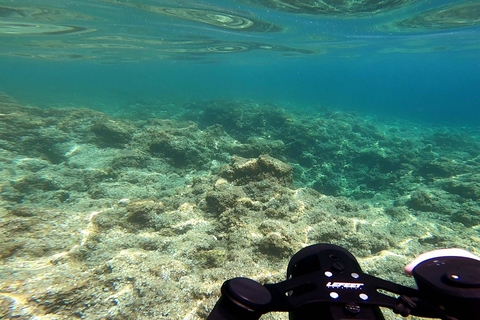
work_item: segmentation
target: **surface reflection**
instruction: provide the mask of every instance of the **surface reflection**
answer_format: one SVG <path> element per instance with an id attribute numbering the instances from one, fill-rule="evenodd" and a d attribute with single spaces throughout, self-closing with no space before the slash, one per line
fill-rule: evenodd
<path id="1" fill-rule="evenodd" d="M 221 28 L 238 31 L 263 32 L 277 32 L 281 31 L 281 27 L 255 19 L 240 16 L 232 14 L 208 10 L 176 8 L 166 8 L 147 6 L 141 6 L 145 9 L 153 12 L 162 13 L 181 18 L 210 25 Z"/>
<path id="2" fill-rule="evenodd" d="M 221 11 L 219 10 L 196 8 L 172 7 L 157 6 L 125 2 L 120 2 L 116 0 L 102 0 L 111 3 L 144 10 L 150 12 L 165 15 L 209 25 L 214 27 L 237 31 L 262 32 L 278 32 L 282 30 L 282 28 L 269 22 L 263 21 L 231 12 L 226 8 Z"/>
<path id="3" fill-rule="evenodd" d="M 438 30 L 462 28 L 476 26 L 480 25 L 480 3 L 461 3 L 459 4 L 451 5 L 433 9 L 428 11 L 413 15 L 413 16 L 397 22 L 390 26 L 390 30 L 398 30 L 400 27 L 400 31 L 405 30 L 411 31 L 413 29 L 422 30 Z"/>
<path id="4" fill-rule="evenodd" d="M 442 37 L 442 45 L 438 44 L 439 39 L 429 40 L 441 31 L 480 26 L 480 1 L 459 3 L 454 1 L 444 0 L 450 5 L 442 5 L 414 0 L 317 0 L 239 0 L 235 2 L 224 2 L 211 0 L 199 1 L 140 0 L 136 1 L 120 0 L 65 0 L 61 6 L 53 0 L 45 0 L 41 6 L 33 5 L 19 1 L 0 6 L 0 56 L 10 56 L 52 60 L 87 59 L 122 61 L 140 61 L 160 59 L 189 60 L 195 61 L 204 60 L 208 62 L 231 54 L 256 56 L 263 57 L 267 54 L 277 57 L 313 55 L 330 55 L 340 58 L 358 57 L 370 49 L 380 54 L 395 53 L 408 53 L 468 50 L 478 50 L 480 40 L 475 32 L 457 30 L 453 40 Z"/>
<path id="5" fill-rule="evenodd" d="M 75 34 L 89 32 L 94 32 L 94 29 L 88 29 L 83 27 L 77 26 L 69 26 L 61 25 L 45 24 L 23 23 L 6 22 L 0 21 L 0 34 L 7 35 L 56 35 Z"/>
<path id="6" fill-rule="evenodd" d="M 406 5 L 412 3 L 412 0 L 386 0 L 382 1 L 366 0 L 281 0 L 259 0 L 261 1 L 246 0 L 251 4 L 259 3 L 267 7 L 278 10 L 289 12 L 309 14 L 334 15 L 353 16 L 360 16 L 376 14 L 390 11 Z"/>
<path id="7" fill-rule="evenodd" d="M 32 6 L 26 7 L 22 7 L 0 6 L 0 18 L 5 19 L 19 20 L 26 21 L 37 21 L 41 22 L 48 21 L 52 22 L 56 21 L 60 21 L 68 19 L 75 20 L 93 20 L 93 17 L 75 12 L 66 10 L 48 7 Z"/>

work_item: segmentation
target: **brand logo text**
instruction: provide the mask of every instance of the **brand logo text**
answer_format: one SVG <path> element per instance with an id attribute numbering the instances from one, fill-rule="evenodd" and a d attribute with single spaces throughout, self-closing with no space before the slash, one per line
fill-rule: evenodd
<path id="1" fill-rule="evenodd" d="M 332 289 L 361 289 L 364 285 L 364 283 L 357 283 L 339 282 L 328 282 L 326 285 L 327 288 Z"/>

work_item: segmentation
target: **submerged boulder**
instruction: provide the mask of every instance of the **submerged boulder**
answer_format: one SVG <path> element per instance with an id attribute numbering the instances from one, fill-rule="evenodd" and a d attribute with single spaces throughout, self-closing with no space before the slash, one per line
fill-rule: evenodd
<path id="1" fill-rule="evenodd" d="M 289 187 L 293 186 L 293 171 L 291 166 L 279 160 L 266 155 L 263 155 L 255 159 L 248 159 L 240 157 L 233 157 L 231 164 L 222 168 L 221 176 L 237 185 L 244 185 L 252 182 L 266 180 L 270 180 L 281 185 Z"/>

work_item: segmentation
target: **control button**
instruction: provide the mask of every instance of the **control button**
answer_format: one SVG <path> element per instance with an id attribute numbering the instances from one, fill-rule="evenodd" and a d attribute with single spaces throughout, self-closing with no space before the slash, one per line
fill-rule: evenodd
<path id="1" fill-rule="evenodd" d="M 445 277 L 449 285 L 457 286 L 462 287 L 480 287 L 480 277 L 479 268 L 476 266 L 462 266 L 464 267 L 451 269 L 446 271 Z"/>
<path id="2" fill-rule="evenodd" d="M 354 315 L 358 315 L 361 311 L 361 307 L 354 303 L 347 303 L 344 308 L 347 314 Z"/>
<path id="3" fill-rule="evenodd" d="M 364 293 L 360 293 L 362 294 L 359 294 L 359 297 L 363 300 L 365 301 L 369 299 L 368 295 Z"/>

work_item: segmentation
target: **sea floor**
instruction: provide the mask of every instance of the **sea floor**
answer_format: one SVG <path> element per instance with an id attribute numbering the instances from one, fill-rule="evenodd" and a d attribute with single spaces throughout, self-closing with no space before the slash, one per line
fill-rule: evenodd
<path id="1" fill-rule="evenodd" d="M 302 111 L 249 101 L 209 101 L 181 104 L 136 104 L 127 109 L 94 110 L 75 108 L 40 108 L 21 105 L 9 96 L 1 95 L 0 104 L 0 319 L 205 319 L 218 297 L 221 284 L 228 278 L 243 276 L 265 283 L 283 281 L 290 256 L 307 245 L 326 242 L 344 246 L 356 256 L 365 272 L 414 287 L 413 280 L 403 274 L 403 267 L 419 253 L 437 248 L 458 247 L 480 254 L 480 128 L 437 126 L 396 119 L 378 119 L 362 114 L 311 109 Z M 265 319 L 286 319 L 286 315 L 268 315 Z M 397 319 L 390 312 L 387 319 Z"/>

